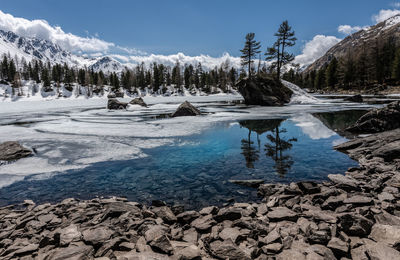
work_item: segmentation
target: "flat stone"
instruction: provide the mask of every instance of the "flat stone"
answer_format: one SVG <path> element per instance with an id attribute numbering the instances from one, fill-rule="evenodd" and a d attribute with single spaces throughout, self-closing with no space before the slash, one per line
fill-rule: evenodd
<path id="1" fill-rule="evenodd" d="M 179 259 L 182 260 L 190 260 L 201 259 L 201 253 L 200 249 L 196 246 L 195 245 L 191 245 L 177 251 L 174 255 L 175 256 Z"/>
<path id="2" fill-rule="evenodd" d="M 156 250 L 166 254 L 171 254 L 173 250 L 173 248 L 167 236 L 166 235 L 162 235 L 152 240 L 150 244 L 151 247 L 156 249 Z"/>
<path id="3" fill-rule="evenodd" d="M 5 161 L 12 161 L 20 159 L 32 155 L 32 151 L 24 147 L 17 142 L 13 141 L 6 141 L 8 142 L 1 143 L 0 146 L 0 160 Z"/>
<path id="4" fill-rule="evenodd" d="M 60 244 L 61 246 L 65 246 L 72 242 L 79 241 L 81 238 L 81 232 L 78 231 L 78 227 L 74 224 L 71 224 L 71 225 L 59 231 L 60 237 Z"/>
<path id="5" fill-rule="evenodd" d="M 226 227 L 228 228 L 224 228 L 219 234 L 219 237 L 223 240 L 231 239 L 235 243 L 238 237 L 241 233 L 238 228 L 234 228 Z"/>
<path id="6" fill-rule="evenodd" d="M 200 214 L 196 211 L 186 211 L 182 213 L 181 213 L 176 216 L 178 221 L 179 222 L 185 224 L 189 223 L 200 216 Z"/>
<path id="7" fill-rule="evenodd" d="M 215 219 L 219 222 L 221 222 L 225 220 L 229 220 L 233 221 L 242 217 L 241 210 L 238 208 L 233 207 L 229 207 L 227 208 L 223 208 L 219 210 L 217 216 L 216 214 Z"/>
<path id="8" fill-rule="evenodd" d="M 297 213 L 287 208 L 283 207 L 276 207 L 278 208 L 274 208 L 271 212 L 266 213 L 269 220 L 274 222 L 286 220 L 291 221 L 296 221 L 298 217 Z"/>
<path id="9" fill-rule="evenodd" d="M 144 234 L 144 236 L 146 240 L 148 243 L 152 241 L 156 238 L 161 236 L 167 233 L 167 228 L 161 225 L 152 225 L 154 226 L 150 226 L 150 227 Z"/>
<path id="10" fill-rule="evenodd" d="M 347 254 L 349 251 L 349 244 L 343 241 L 336 237 L 332 237 L 327 246 L 329 248 L 338 255 L 342 256 L 347 255 Z"/>
<path id="11" fill-rule="evenodd" d="M 297 185 L 299 189 L 304 193 L 302 194 L 312 194 L 319 193 L 321 190 L 317 183 L 309 181 L 304 181 L 302 182 L 298 182 Z"/>
<path id="12" fill-rule="evenodd" d="M 346 190 L 359 190 L 360 188 L 360 182 L 353 178 L 352 177 L 339 174 L 329 174 L 327 177 L 339 187 Z"/>
<path id="13" fill-rule="evenodd" d="M 97 228 L 86 230 L 82 232 L 83 238 L 83 240 L 91 244 L 96 245 L 104 242 L 111 238 L 111 237 L 114 233 L 112 230 L 106 227 L 97 227 Z"/>
<path id="14" fill-rule="evenodd" d="M 271 244 L 265 245 L 261 248 L 264 253 L 268 255 L 269 254 L 276 254 L 280 252 L 282 250 L 283 246 L 281 243 L 273 243 Z"/>
<path id="15" fill-rule="evenodd" d="M 260 242 L 267 245 L 281 240 L 281 236 L 275 229 L 270 232 L 269 232 L 267 236 L 260 238 L 259 237 L 259 242 Z"/>
<path id="16" fill-rule="evenodd" d="M 385 225 L 379 224 L 374 224 L 372 228 L 369 237 L 370 238 L 375 241 L 384 243 L 392 247 L 396 244 L 400 243 L 400 226 Z"/>
<path id="17" fill-rule="evenodd" d="M 373 225 L 372 221 L 358 214 L 354 213 L 347 213 L 349 214 L 344 214 L 340 216 L 339 217 L 340 226 L 347 235 L 354 236 L 359 236 L 363 237 L 368 236 L 370 232 Z"/>
<path id="18" fill-rule="evenodd" d="M 43 257 L 43 259 L 66 260 L 77 260 L 90 259 L 92 255 L 94 250 L 93 247 L 86 245 L 82 242 L 73 242 L 67 247 L 63 247 L 57 248 L 49 253 L 47 257 Z M 40 259 L 40 255 L 39 253 L 39 257 Z"/>
<path id="19" fill-rule="evenodd" d="M 216 222 L 211 214 L 210 215 L 206 215 L 198 218 L 194 220 L 191 224 L 191 226 L 197 229 L 198 231 L 202 232 L 206 231 L 216 224 Z"/>
<path id="20" fill-rule="evenodd" d="M 161 206 L 163 207 L 157 207 L 152 209 L 152 210 L 156 215 L 162 219 L 167 223 L 173 223 L 177 221 L 177 219 L 176 217 L 170 208 L 166 206 Z"/>
<path id="21" fill-rule="evenodd" d="M 347 204 L 351 204 L 359 206 L 360 205 L 369 205 L 373 204 L 373 200 L 372 198 L 361 195 L 356 195 L 351 197 L 350 197 L 344 200 L 344 203 Z"/>
<path id="22" fill-rule="evenodd" d="M 395 199 L 395 198 L 391 193 L 385 192 L 383 192 L 378 195 L 378 199 L 381 201 L 394 201 Z"/>
<path id="23" fill-rule="evenodd" d="M 249 255 L 248 255 L 241 249 L 229 239 L 228 240 L 222 241 L 217 240 L 211 243 L 210 244 L 210 249 L 213 254 L 219 258 L 223 259 L 236 260 L 249 260 L 251 259 Z"/>

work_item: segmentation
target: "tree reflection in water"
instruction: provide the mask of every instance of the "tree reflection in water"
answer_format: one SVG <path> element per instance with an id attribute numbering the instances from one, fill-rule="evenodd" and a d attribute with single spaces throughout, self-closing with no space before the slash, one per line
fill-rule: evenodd
<path id="1" fill-rule="evenodd" d="M 239 122 L 241 126 L 246 128 L 249 130 L 247 139 L 241 139 L 241 150 L 246 162 L 246 167 L 250 168 L 254 168 L 254 162 L 259 160 L 260 149 L 261 147 L 260 135 L 269 132 L 266 136 L 268 141 L 265 145 L 265 151 L 267 156 L 274 160 L 274 167 L 279 175 L 282 177 L 289 171 L 294 162 L 291 156 L 283 152 L 291 149 L 293 144 L 292 143 L 297 141 L 297 138 L 284 139 L 281 134 L 286 132 L 286 128 L 280 128 L 280 124 L 284 121 L 280 119 L 273 119 L 271 120 L 248 120 Z M 255 132 L 257 136 L 257 141 L 258 147 L 256 147 L 251 139 L 252 132 Z"/>
<path id="2" fill-rule="evenodd" d="M 292 143 L 298 140 L 295 138 L 291 138 L 287 140 L 283 139 L 280 134 L 285 133 L 287 129 L 283 128 L 279 128 L 278 125 L 275 129 L 271 130 L 271 134 L 267 134 L 267 138 L 270 143 L 266 143 L 265 146 L 266 156 L 270 157 L 274 160 L 275 164 L 275 168 L 278 174 L 282 177 L 289 171 L 294 162 L 291 156 L 287 154 L 284 156 L 283 152 L 291 149 L 293 145 Z"/>

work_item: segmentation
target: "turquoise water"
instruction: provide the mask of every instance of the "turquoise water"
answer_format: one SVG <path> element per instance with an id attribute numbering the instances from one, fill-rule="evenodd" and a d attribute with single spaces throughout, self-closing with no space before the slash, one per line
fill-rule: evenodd
<path id="1" fill-rule="evenodd" d="M 145 150 L 147 157 L 133 160 L 97 163 L 85 169 L 69 171 L 43 179 L 28 177 L 7 187 L 0 189 L 0 204 L 5 205 L 19 202 L 25 199 L 31 199 L 37 202 L 54 202 L 70 197 L 86 199 L 96 196 L 124 196 L 131 200 L 147 203 L 154 199 L 164 200 L 171 204 L 183 205 L 187 208 L 198 208 L 208 205 L 219 205 L 234 201 L 257 201 L 256 190 L 229 183 L 233 179 L 262 179 L 266 182 L 282 182 L 286 183 L 306 180 L 323 181 L 330 173 L 343 173 L 349 168 L 358 164 L 346 155 L 334 150 L 332 146 L 345 141 L 344 137 L 333 131 L 336 125 L 346 126 L 358 116 L 353 115 L 358 111 L 341 112 L 341 114 L 323 113 L 298 118 L 220 122 L 202 133 L 186 137 L 177 138 L 173 144 Z"/>

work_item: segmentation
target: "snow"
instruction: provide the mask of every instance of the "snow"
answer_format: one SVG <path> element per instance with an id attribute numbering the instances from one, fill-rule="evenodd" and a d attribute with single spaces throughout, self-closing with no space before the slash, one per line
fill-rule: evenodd
<path id="1" fill-rule="evenodd" d="M 293 91 L 293 94 L 290 101 L 290 104 L 310 104 L 319 103 L 323 102 L 323 101 L 309 94 L 305 91 L 296 85 L 287 81 L 283 80 L 282 81 L 282 82 L 285 86 Z"/>

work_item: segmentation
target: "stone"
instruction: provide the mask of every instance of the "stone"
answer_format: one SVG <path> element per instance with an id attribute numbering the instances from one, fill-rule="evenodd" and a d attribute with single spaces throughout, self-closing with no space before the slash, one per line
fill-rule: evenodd
<path id="1" fill-rule="evenodd" d="M 327 246 L 329 248 L 334 252 L 336 256 L 344 256 L 348 254 L 349 250 L 349 244 L 343 241 L 336 237 L 332 237 Z"/>
<path id="2" fill-rule="evenodd" d="M 360 103 L 364 102 L 363 101 L 363 97 L 359 94 L 345 98 L 343 99 L 346 101 Z"/>
<path id="3" fill-rule="evenodd" d="M 214 256 L 215 256 L 221 259 L 238 260 L 249 260 L 251 259 L 249 255 L 248 255 L 240 248 L 230 240 L 228 239 L 229 240 L 221 241 L 218 240 L 211 243 L 210 244 L 210 250 Z"/>
<path id="4" fill-rule="evenodd" d="M 378 199 L 381 201 L 388 201 L 390 202 L 395 200 L 395 198 L 391 193 L 387 192 L 383 192 L 378 195 Z"/>
<path id="5" fill-rule="evenodd" d="M 32 255 L 33 252 L 37 251 L 38 247 L 39 247 L 38 244 L 30 244 L 28 245 L 23 247 L 19 249 L 14 252 L 14 255 L 17 256 Z"/>
<path id="6" fill-rule="evenodd" d="M 122 110 L 127 108 L 128 103 L 119 101 L 115 98 L 109 98 L 107 104 L 107 109 L 114 110 Z"/>
<path id="7" fill-rule="evenodd" d="M 373 199 L 364 195 L 356 195 L 345 199 L 344 202 L 346 204 L 350 204 L 358 206 L 362 206 L 369 205 L 373 204 Z"/>
<path id="8" fill-rule="evenodd" d="M 298 218 L 298 214 L 293 211 L 287 208 L 283 207 L 276 207 L 278 208 L 273 208 L 273 210 L 267 213 L 267 216 L 270 221 L 274 222 L 286 220 L 291 221 L 296 221 Z"/>
<path id="9" fill-rule="evenodd" d="M 149 227 L 147 231 L 145 231 L 144 236 L 146 240 L 148 243 L 152 241 L 156 238 L 161 236 L 167 233 L 168 231 L 169 230 L 165 227 L 161 225 L 153 225 Z"/>
<path id="10" fill-rule="evenodd" d="M 135 98 L 129 102 L 129 104 L 134 105 L 139 105 L 144 107 L 148 107 L 147 105 L 141 97 L 137 97 L 139 98 Z"/>
<path id="11" fill-rule="evenodd" d="M 297 184 L 298 188 L 302 191 L 303 194 L 312 194 L 319 193 L 321 190 L 317 183 L 309 181 L 304 181 L 302 182 L 298 182 Z"/>
<path id="12" fill-rule="evenodd" d="M 191 224 L 192 227 L 201 232 L 204 232 L 210 229 L 212 226 L 216 224 L 216 222 L 211 214 L 210 215 L 206 215 L 198 218 L 194 220 Z"/>
<path id="13" fill-rule="evenodd" d="M 290 102 L 290 98 L 293 93 L 290 89 L 283 85 L 281 82 L 271 78 L 263 77 L 256 77 L 252 78 L 246 78 L 239 80 L 236 84 L 240 93 L 243 97 L 246 105 L 276 106 L 280 106 L 286 103 Z"/>
<path id="14" fill-rule="evenodd" d="M 27 157 L 32 155 L 32 151 L 29 149 L 24 147 L 20 144 L 18 142 L 12 141 L 8 141 L 0 144 L 0 161 L 12 161 Z"/>
<path id="15" fill-rule="evenodd" d="M 339 187 L 345 190 L 359 190 L 360 188 L 360 182 L 353 178 L 352 177 L 339 174 L 329 174 L 327 177 Z"/>
<path id="16" fill-rule="evenodd" d="M 225 240 L 229 239 L 233 241 L 234 242 L 236 242 L 238 237 L 242 233 L 238 230 L 240 229 L 234 228 L 226 227 L 219 233 L 219 237 L 223 240 Z"/>
<path id="17" fill-rule="evenodd" d="M 150 242 L 150 245 L 151 247 L 156 249 L 156 250 L 166 254 L 171 254 L 173 250 L 173 248 L 167 236 L 166 235 L 162 235 L 158 237 L 157 237 Z"/>
<path id="18" fill-rule="evenodd" d="M 96 245 L 103 243 L 111 238 L 111 237 L 114 233 L 114 231 L 113 231 L 107 227 L 96 227 L 98 228 L 94 228 L 86 230 L 82 232 L 83 238 L 84 241 L 91 244 Z"/>
<path id="19" fill-rule="evenodd" d="M 49 253 L 48 252 L 47 257 L 43 257 L 43 259 L 47 259 L 68 260 L 77 260 L 90 259 L 92 255 L 94 250 L 93 247 L 86 245 L 82 242 L 75 242 L 68 245 L 70 246 L 67 247 L 63 247 L 57 248 Z M 40 255 L 42 254 L 39 254 L 39 259 L 41 258 Z"/>
<path id="20" fill-rule="evenodd" d="M 358 236 L 363 237 L 368 236 L 374 223 L 370 220 L 356 213 L 347 213 L 337 217 L 339 218 L 339 222 L 342 229 L 347 235 L 352 236 Z"/>
<path id="21" fill-rule="evenodd" d="M 174 214 L 170 208 L 166 206 L 161 206 L 163 207 L 156 207 L 152 209 L 153 212 L 165 222 L 169 224 L 176 222 L 177 220 L 176 216 Z"/>
<path id="22" fill-rule="evenodd" d="M 194 116 L 201 115 L 201 112 L 195 107 L 187 101 L 183 102 L 172 115 L 172 117 L 187 116 Z"/>
<path id="23" fill-rule="evenodd" d="M 369 237 L 370 238 L 375 241 L 384 243 L 392 247 L 395 245 L 400 243 L 400 226 L 386 225 L 378 224 L 374 224 L 371 230 Z"/>
<path id="24" fill-rule="evenodd" d="M 229 220 L 233 221 L 242 217 L 241 210 L 238 208 L 233 207 L 229 207 L 227 208 L 223 208 L 219 210 L 217 216 L 216 214 L 215 219 L 219 222 L 221 222 L 225 220 Z"/>
<path id="25" fill-rule="evenodd" d="M 201 253 L 200 249 L 196 246 L 195 245 L 191 245 L 189 246 L 188 246 L 175 252 L 174 255 L 180 260 L 200 260 L 201 258 Z"/>
<path id="26" fill-rule="evenodd" d="M 72 242 L 79 241 L 81 238 L 81 232 L 79 232 L 78 227 L 74 224 L 72 224 L 67 227 L 59 231 L 60 237 L 60 245 L 62 246 L 66 246 L 70 243 Z"/>
<path id="27" fill-rule="evenodd" d="M 283 246 L 281 243 L 273 243 L 271 244 L 265 245 L 261 248 L 264 253 L 268 255 L 269 254 L 276 254 L 280 252 L 282 250 Z"/>
<path id="28" fill-rule="evenodd" d="M 273 243 L 277 241 L 281 241 L 281 237 L 279 233 L 278 233 L 275 229 L 270 232 L 269 232 L 267 236 L 258 239 L 261 244 L 265 244 L 267 245 Z"/>
<path id="29" fill-rule="evenodd" d="M 197 211 L 186 211 L 182 213 L 181 213 L 176 216 L 179 223 L 187 224 L 191 222 L 195 219 L 201 216 L 200 215 Z"/>
<path id="30" fill-rule="evenodd" d="M 381 132 L 395 129 L 400 127 L 400 101 L 395 101 L 382 108 L 372 110 L 368 112 L 357 120 L 355 124 L 345 129 L 350 132 L 359 133 L 377 133 Z"/>

